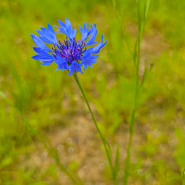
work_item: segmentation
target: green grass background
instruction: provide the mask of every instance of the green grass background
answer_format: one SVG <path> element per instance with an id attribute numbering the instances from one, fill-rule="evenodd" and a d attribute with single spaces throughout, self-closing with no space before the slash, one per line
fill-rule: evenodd
<path id="1" fill-rule="evenodd" d="M 27 120 L 38 133 L 50 133 L 54 127 L 66 128 L 71 126 L 68 123 L 72 116 L 80 114 L 88 114 L 82 97 L 80 97 L 80 101 L 76 102 L 76 91 L 74 87 L 74 79 L 68 76 L 68 72 L 56 71 L 56 64 L 41 67 L 41 63 L 30 58 L 34 53 L 33 48 L 34 44 L 29 33 L 36 34 L 36 30 L 41 26 L 45 28 L 47 24 L 56 25 L 58 19 L 64 21 L 66 16 L 76 28 L 84 22 L 97 23 L 98 32 L 96 40 L 100 41 L 103 32 L 107 43 L 100 53 L 99 62 L 93 65 L 94 69 L 88 68 L 79 78 L 88 98 L 97 109 L 98 122 L 104 135 L 111 140 L 116 137 L 117 132 L 123 125 L 127 126 L 133 106 L 135 82 L 135 68 L 131 57 L 125 44 L 121 30 L 111 0 L 55 0 L 49 1 L 27 0 L 0 0 L 0 89 L 5 95 L 18 109 L 22 111 Z M 144 65 L 150 69 L 140 95 L 138 111 L 136 115 L 136 122 L 135 133 L 144 140 L 137 146 L 133 146 L 134 155 L 138 162 L 131 161 L 130 170 L 130 184 L 165 185 L 180 185 L 185 164 L 185 95 L 185 18 L 185 2 L 181 0 L 177 1 L 161 0 L 151 0 L 150 6 L 141 47 L 141 64 L 140 77 L 142 78 Z M 29 152 L 36 149 L 35 144 L 36 140 L 25 126 L 21 116 L 0 97 L 0 184 L 7 185 L 31 185 L 60 184 L 56 172 L 56 168 L 53 164 L 46 170 L 39 173 L 37 167 L 26 168 L 19 157 L 25 155 L 30 158 Z M 120 21 L 122 17 L 122 25 L 132 52 L 137 35 L 137 2 L 133 0 L 116 0 L 116 9 Z M 108 179 L 109 170 L 105 170 L 102 179 Z M 144 133 L 137 131 L 142 128 L 147 128 Z M 106 184 L 110 184 L 109 180 L 105 180 Z M 81 38 L 78 30 L 77 37 Z M 120 163 L 120 170 L 124 165 Z M 59 114 L 60 118 L 54 116 Z M 67 106 L 63 103 L 67 101 Z M 116 145 L 115 140 L 112 145 Z M 51 179 L 47 179 L 48 175 Z"/>

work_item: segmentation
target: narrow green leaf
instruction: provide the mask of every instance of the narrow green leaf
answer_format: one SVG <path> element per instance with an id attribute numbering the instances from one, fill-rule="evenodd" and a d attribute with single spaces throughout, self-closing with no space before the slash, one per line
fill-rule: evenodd
<path id="1" fill-rule="evenodd" d="M 137 9 L 138 25 L 138 33 L 140 33 L 141 27 L 141 22 L 140 9 L 140 0 L 138 0 Z"/>
<path id="2" fill-rule="evenodd" d="M 114 171 L 114 177 L 116 181 L 116 179 L 119 167 L 119 147 L 118 145 L 115 158 Z"/>
<path id="3" fill-rule="evenodd" d="M 144 7 L 144 11 L 143 22 L 140 34 L 141 36 L 143 34 L 145 23 L 148 12 L 150 3 L 150 0 L 146 0 L 145 6 Z"/>
<path id="4" fill-rule="evenodd" d="M 148 68 L 146 66 L 146 62 L 145 64 L 144 73 L 141 81 L 140 88 L 141 90 L 146 80 L 148 72 L 149 72 Z"/>
<path id="5" fill-rule="evenodd" d="M 137 39 L 135 43 L 134 52 L 134 63 L 136 67 L 136 60 L 137 54 L 137 50 L 138 38 Z"/>
<path id="6" fill-rule="evenodd" d="M 108 155 L 108 159 L 111 165 L 112 165 L 112 154 L 111 149 L 109 144 L 105 138 L 103 138 L 106 146 L 107 151 L 106 151 Z M 113 166 L 112 167 L 113 169 Z"/>
<path id="7" fill-rule="evenodd" d="M 145 20 L 148 13 L 149 6 L 150 4 L 150 0 L 147 0 L 145 5 L 144 14 L 144 20 Z"/>

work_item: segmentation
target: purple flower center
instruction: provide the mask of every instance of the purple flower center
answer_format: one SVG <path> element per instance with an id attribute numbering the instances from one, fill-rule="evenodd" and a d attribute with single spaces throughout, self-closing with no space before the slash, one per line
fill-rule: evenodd
<path id="1" fill-rule="evenodd" d="M 59 45 L 57 48 L 54 44 L 54 48 L 51 49 L 56 53 L 52 55 L 56 58 L 56 55 L 58 55 L 62 58 L 65 58 L 65 62 L 66 61 L 68 65 L 71 65 L 73 61 L 77 61 L 79 63 L 81 60 L 83 56 L 83 54 L 86 50 L 85 43 L 84 41 L 79 41 L 79 39 L 77 43 L 74 37 L 73 41 L 72 43 L 66 36 L 66 41 L 65 39 L 63 44 L 59 39 Z"/>

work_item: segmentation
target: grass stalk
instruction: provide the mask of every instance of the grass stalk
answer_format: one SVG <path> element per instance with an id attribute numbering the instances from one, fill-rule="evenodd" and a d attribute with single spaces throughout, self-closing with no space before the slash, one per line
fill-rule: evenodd
<path id="1" fill-rule="evenodd" d="M 140 50 L 141 40 L 144 29 L 146 17 L 148 11 L 150 0 L 147 0 L 145 5 L 144 12 L 143 21 L 141 24 L 140 8 L 140 0 L 138 0 L 137 8 L 138 26 L 138 37 L 135 44 L 134 53 L 134 63 L 136 67 L 136 77 L 135 90 L 134 105 L 133 110 L 131 114 L 131 116 L 129 128 L 129 141 L 127 151 L 127 156 L 125 162 L 125 171 L 123 177 L 123 185 L 127 185 L 129 174 L 130 155 L 130 150 L 131 148 L 133 135 L 135 122 L 135 116 L 137 108 L 137 103 L 139 96 L 139 86 L 140 88 L 139 81 L 139 75 L 140 57 Z"/>

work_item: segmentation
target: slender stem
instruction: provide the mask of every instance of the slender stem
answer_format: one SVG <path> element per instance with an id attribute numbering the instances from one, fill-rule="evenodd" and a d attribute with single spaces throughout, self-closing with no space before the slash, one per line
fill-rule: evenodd
<path id="1" fill-rule="evenodd" d="M 114 181 L 116 181 L 114 173 L 114 169 L 111 161 L 111 155 L 110 157 L 109 152 L 108 150 L 106 141 L 101 132 L 97 124 L 94 116 L 90 106 L 87 99 L 84 91 L 80 83 L 77 73 L 73 73 L 75 74 L 73 75 L 76 82 L 81 91 L 82 94 L 85 100 L 87 106 L 90 112 L 95 125 L 98 132 L 103 143 L 106 153 L 108 159 L 112 174 L 113 178 L 113 183 L 115 184 L 116 182 Z"/>
<path id="2" fill-rule="evenodd" d="M 137 76 L 136 83 L 135 98 L 134 103 L 135 101 L 134 106 L 134 108 L 132 112 L 131 117 L 129 131 L 129 141 L 127 151 L 127 155 L 125 163 L 125 172 L 123 178 L 123 184 L 126 185 L 127 185 L 127 182 L 129 174 L 129 170 L 130 156 L 130 150 L 132 142 L 134 128 L 135 122 L 135 115 L 137 106 L 138 92 L 138 78 Z"/>
<path id="3" fill-rule="evenodd" d="M 131 116 L 129 131 L 129 142 L 127 150 L 127 155 L 125 163 L 125 172 L 123 178 L 123 185 L 127 185 L 128 178 L 129 174 L 129 170 L 130 156 L 130 150 L 132 142 L 134 128 L 135 122 L 135 115 L 137 107 L 138 92 L 139 86 L 139 70 L 138 70 L 139 68 L 137 63 L 136 68 L 136 84 L 135 93 L 134 106 Z"/>

